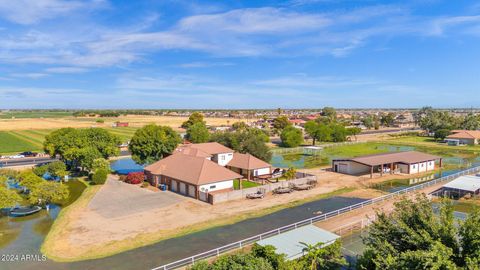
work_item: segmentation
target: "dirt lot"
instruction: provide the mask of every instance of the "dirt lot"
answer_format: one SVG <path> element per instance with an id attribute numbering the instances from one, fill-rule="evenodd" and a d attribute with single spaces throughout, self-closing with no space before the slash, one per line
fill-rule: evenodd
<path id="1" fill-rule="evenodd" d="M 97 123 L 95 122 L 97 118 L 91 117 L 82 117 L 74 118 L 76 117 L 54 118 L 35 118 L 13 119 L 0 119 L 0 130 L 3 131 L 17 130 L 36 129 L 53 129 L 66 127 L 83 128 L 94 126 L 99 127 L 111 127 L 113 123 L 118 121 L 123 122 L 129 122 L 129 126 L 134 127 L 141 127 L 147 124 L 152 123 L 169 126 L 175 129 L 178 129 L 184 121 L 188 119 L 187 117 L 159 116 L 145 116 L 130 115 L 126 116 L 122 116 L 117 118 L 101 118 L 106 122 L 102 123 Z M 240 121 L 245 121 L 245 120 L 230 118 L 204 118 L 208 125 L 225 125 Z"/>

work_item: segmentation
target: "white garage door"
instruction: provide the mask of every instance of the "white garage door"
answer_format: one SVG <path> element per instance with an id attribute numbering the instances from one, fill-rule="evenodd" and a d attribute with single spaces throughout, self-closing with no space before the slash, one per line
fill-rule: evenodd
<path id="1" fill-rule="evenodd" d="M 177 191 L 177 181 L 173 180 L 171 182 L 171 190 L 175 192 Z"/>
<path id="2" fill-rule="evenodd" d="M 186 184 L 181 182 L 180 183 L 180 188 L 179 192 L 184 195 L 187 195 L 186 188 Z"/>
<path id="3" fill-rule="evenodd" d="M 196 198 L 195 197 L 195 186 L 189 185 L 189 190 L 188 192 L 190 197 Z"/>

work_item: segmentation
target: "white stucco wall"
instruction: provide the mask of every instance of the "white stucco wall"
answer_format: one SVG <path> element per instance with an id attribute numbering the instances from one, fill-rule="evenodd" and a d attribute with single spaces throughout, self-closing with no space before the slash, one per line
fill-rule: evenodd
<path id="1" fill-rule="evenodd" d="M 435 161 L 428 161 L 427 164 L 427 171 L 430 171 L 435 169 Z"/>
<path id="2" fill-rule="evenodd" d="M 221 154 L 217 154 L 213 156 L 212 161 L 213 161 L 222 166 L 226 166 L 233 158 L 233 153 L 223 153 Z"/>
<path id="3" fill-rule="evenodd" d="M 253 174 L 254 176 L 258 176 L 263 175 L 270 174 L 270 167 L 266 167 L 268 168 L 262 168 L 254 170 Z"/>
<path id="4" fill-rule="evenodd" d="M 433 161 L 427 161 L 429 162 L 424 162 L 413 164 L 410 165 L 410 174 L 414 174 L 419 173 L 430 171 L 435 169 L 435 162 Z M 408 173 L 408 171 L 407 171 L 403 173 Z"/>
<path id="5" fill-rule="evenodd" d="M 233 188 L 233 180 L 228 180 L 224 181 L 213 183 L 202 185 L 201 185 L 199 190 L 203 192 L 210 192 L 224 189 L 228 189 Z"/>

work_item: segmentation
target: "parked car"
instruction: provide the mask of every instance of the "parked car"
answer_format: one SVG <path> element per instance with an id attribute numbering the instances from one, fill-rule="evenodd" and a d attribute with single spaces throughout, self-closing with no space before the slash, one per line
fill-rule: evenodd
<path id="1" fill-rule="evenodd" d="M 29 151 L 25 152 L 20 153 L 20 155 L 23 155 L 25 157 L 35 157 L 39 154 L 38 153 Z"/>

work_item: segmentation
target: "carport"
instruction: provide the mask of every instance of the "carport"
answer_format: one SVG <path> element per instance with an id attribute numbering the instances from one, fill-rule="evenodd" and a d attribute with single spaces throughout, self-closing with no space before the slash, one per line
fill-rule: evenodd
<path id="1" fill-rule="evenodd" d="M 322 247 L 328 246 L 336 241 L 340 236 L 312 225 L 308 225 L 262 240 L 256 243 L 262 246 L 270 245 L 276 247 L 276 254 L 285 254 L 287 260 L 293 260 L 302 257 L 304 253 L 305 246 L 300 243 L 311 245 L 322 243 Z"/>
<path id="2" fill-rule="evenodd" d="M 460 198 L 468 194 L 474 196 L 480 194 L 480 177 L 476 176 L 462 176 L 442 186 L 442 195 L 448 197 Z"/>

